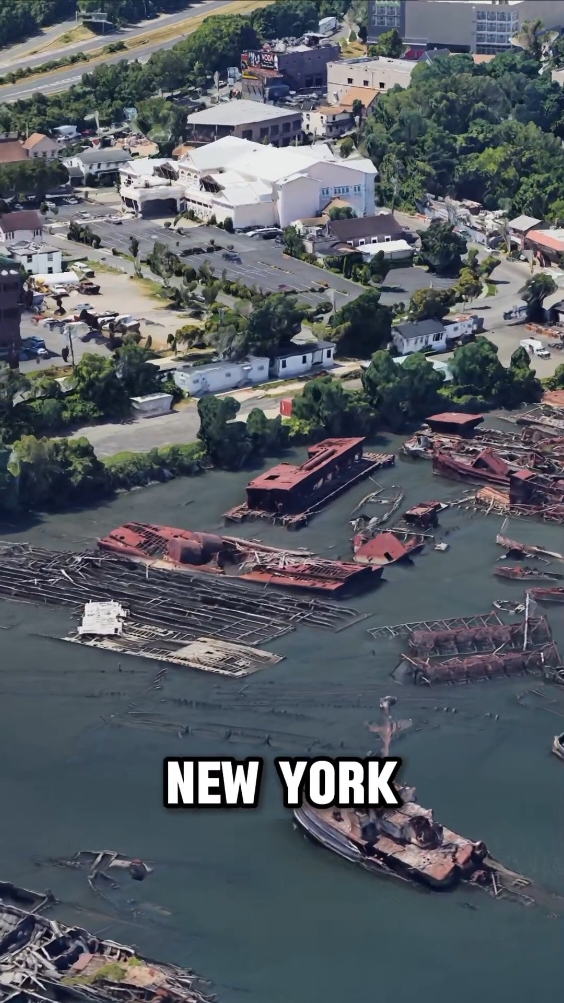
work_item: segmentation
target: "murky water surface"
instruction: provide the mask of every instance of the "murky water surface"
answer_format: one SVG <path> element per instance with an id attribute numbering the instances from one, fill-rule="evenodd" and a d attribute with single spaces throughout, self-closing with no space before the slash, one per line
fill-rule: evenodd
<path id="1" fill-rule="evenodd" d="M 399 695 L 397 716 L 413 718 L 414 728 L 400 737 L 394 749 L 406 759 L 405 777 L 417 786 L 420 803 L 434 808 L 438 820 L 474 839 L 485 839 L 492 853 L 507 864 L 564 893 L 564 765 L 549 753 L 553 735 L 564 730 L 564 695 L 529 678 L 428 692 L 397 686 L 388 678 L 401 650 L 401 641 L 373 641 L 368 626 L 487 612 L 494 598 L 520 598 L 522 586 L 492 577 L 500 520 L 454 509 L 442 514 L 440 536 L 451 544 L 446 554 L 429 549 L 409 565 L 389 569 L 380 588 L 352 603 L 372 617 L 336 635 L 303 627 L 272 645 L 286 660 L 241 682 L 189 671 L 171 672 L 160 691 L 150 690 L 158 664 L 109 654 L 56 641 L 71 625 L 65 612 L 0 601 L 0 689 L 0 794 L 4 820 L 0 833 L 1 876 L 35 887 L 52 887 L 64 903 L 58 915 L 135 944 L 149 955 L 186 964 L 211 979 L 226 1003 L 360 1003 L 377 997 L 465 1003 L 503 999 L 528 1003 L 541 991 L 562 995 L 564 987 L 564 922 L 540 910 L 493 902 L 476 890 L 436 896 L 375 878 L 304 840 L 294 829 L 270 763 L 261 808 L 255 812 L 167 813 L 161 806 L 162 757 L 175 754 L 248 755 L 266 751 L 254 742 L 239 745 L 209 737 L 211 725 L 234 725 L 279 736 L 268 754 L 301 754 L 314 742 L 344 744 L 355 754 L 378 748 L 364 723 L 379 718 L 378 699 L 388 692 Z M 0 536 L 55 548 L 80 550 L 113 527 L 130 519 L 212 531 L 220 526 L 221 513 L 243 497 L 248 474 L 211 474 L 131 493 L 90 511 L 40 518 L 26 527 L 1 526 Z M 144 884 L 126 886 L 121 920 L 109 903 L 92 894 L 79 874 L 37 866 L 43 858 L 82 849 L 114 849 L 158 862 L 156 873 Z M 268 542 L 305 545 L 333 557 L 350 557 L 350 512 L 370 487 L 364 482 L 290 539 L 285 530 L 256 523 L 238 530 Z M 427 462 L 400 462 L 379 481 L 404 487 L 407 505 L 434 497 L 447 500 L 460 497 L 465 486 L 433 477 Z M 174 725 L 191 724 L 199 734 L 187 737 L 111 724 L 131 706 L 161 713 Z M 509 535 L 564 551 L 563 528 L 513 522 Z M 564 605 L 548 611 L 555 636 L 564 651 Z M 516 695 L 532 688 L 547 692 L 554 704 L 532 695 L 520 703 Z M 141 902 L 137 915 L 127 900 L 129 896 Z M 383 450 L 398 444 L 391 439 L 376 444 Z"/>

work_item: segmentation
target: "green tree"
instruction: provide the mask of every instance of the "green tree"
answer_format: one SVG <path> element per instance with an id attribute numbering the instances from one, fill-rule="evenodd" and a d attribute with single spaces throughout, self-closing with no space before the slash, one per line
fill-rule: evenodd
<path id="1" fill-rule="evenodd" d="M 544 272 L 540 272 L 528 280 L 525 285 L 520 291 L 521 296 L 527 305 L 527 320 L 531 322 L 537 321 L 543 319 L 543 309 L 542 305 L 547 296 L 552 295 L 558 288 L 556 283 L 550 275 Z"/>
<path id="2" fill-rule="evenodd" d="M 99 497 L 107 491 L 107 477 L 104 465 L 97 458 L 93 448 L 86 438 L 71 439 L 38 439 L 33 436 L 24 436 L 14 444 L 13 463 L 19 478 L 19 503 L 26 508 L 59 507 L 68 504 Z"/>
<path id="3" fill-rule="evenodd" d="M 370 261 L 368 267 L 369 275 L 371 280 L 380 284 L 384 282 L 391 268 L 391 262 L 386 259 L 383 250 L 377 252 Z"/>
<path id="4" fill-rule="evenodd" d="M 116 351 L 116 360 L 115 367 L 116 373 L 124 387 L 128 397 L 139 396 L 162 392 L 162 377 L 156 367 L 148 364 L 149 360 L 155 357 L 155 353 L 147 348 L 128 340 Z"/>
<path id="5" fill-rule="evenodd" d="M 139 253 L 139 241 L 137 237 L 131 235 L 129 246 L 130 252 L 133 258 L 137 258 Z"/>
<path id="6" fill-rule="evenodd" d="M 352 219 L 356 218 L 356 214 L 351 206 L 335 206 L 330 209 L 329 213 L 329 217 L 331 221 L 342 219 Z"/>
<path id="7" fill-rule="evenodd" d="M 402 55 L 404 48 L 403 42 L 401 36 L 395 28 L 382 34 L 376 43 L 370 47 L 370 54 L 376 56 L 382 56 L 390 58 L 398 58 Z"/>
<path id="8" fill-rule="evenodd" d="M 329 339 L 335 342 L 337 354 L 354 358 L 367 358 L 380 348 L 387 345 L 391 338 L 392 309 L 380 304 L 380 293 L 372 288 L 354 300 L 341 308 L 332 315 L 327 332 Z"/>
<path id="9" fill-rule="evenodd" d="M 353 139 L 349 136 L 345 136 L 341 142 L 339 149 L 340 156 L 344 159 L 350 156 L 354 149 L 354 144 Z"/>
<path id="10" fill-rule="evenodd" d="M 412 295 L 409 305 L 409 316 L 410 320 L 415 321 L 430 319 L 442 320 L 448 313 L 455 300 L 454 296 L 451 290 L 440 290 L 432 287 L 416 290 Z"/>
<path id="11" fill-rule="evenodd" d="M 411 421 L 425 417 L 435 412 L 440 403 L 439 391 L 443 384 L 444 378 L 422 354 L 416 353 L 412 355 L 401 365 L 395 362 L 388 352 L 380 351 L 373 355 L 370 365 L 363 375 L 362 380 L 366 396 L 380 415 L 381 421 L 393 430 L 398 431 Z"/>
<path id="12" fill-rule="evenodd" d="M 283 235 L 285 252 L 293 257 L 302 258 L 306 252 L 305 244 L 302 237 L 294 226 L 289 226 L 284 229 Z"/>
<path id="13" fill-rule="evenodd" d="M 477 298 L 480 294 L 482 290 L 482 283 L 479 277 L 478 278 L 471 268 L 463 268 L 461 272 L 458 280 L 454 288 L 457 299 L 464 301 L 469 302 Z"/>
<path id="14" fill-rule="evenodd" d="M 260 356 L 273 356 L 279 348 L 285 347 L 300 330 L 302 322 L 307 311 L 299 307 L 296 297 L 282 294 L 272 294 L 261 299 L 254 308 L 248 320 L 245 335 L 245 351 Z"/>
<path id="15" fill-rule="evenodd" d="M 427 229 L 418 231 L 421 242 L 419 256 L 420 262 L 428 267 L 429 271 L 442 275 L 458 275 L 460 271 L 462 262 L 462 255 L 466 253 L 467 247 L 465 239 L 456 233 L 452 224 L 444 222 L 432 222 Z"/>
<path id="16" fill-rule="evenodd" d="M 197 436 L 205 447 L 207 454 L 215 465 L 223 469 L 238 470 L 244 465 L 251 455 L 253 447 L 244 422 L 233 420 L 240 409 L 240 403 L 231 397 L 218 398 L 211 395 L 198 400 L 198 412 L 200 419 L 200 429 Z"/>
<path id="17" fill-rule="evenodd" d="M 130 407 L 129 399 L 125 385 L 118 377 L 114 360 L 90 353 L 86 353 L 77 364 L 74 371 L 75 389 L 81 399 L 94 405 L 101 415 L 121 417 L 128 412 Z"/>
<path id="18" fill-rule="evenodd" d="M 247 434 L 251 444 L 253 456 L 272 456 L 284 450 L 288 441 L 288 428 L 282 424 L 282 417 L 279 415 L 273 418 L 267 418 L 263 410 L 254 407 L 248 415 L 246 426 Z"/>
<path id="19" fill-rule="evenodd" d="M 294 398 L 292 418 L 303 424 L 312 438 L 320 438 L 326 435 L 333 437 L 368 434 L 374 426 L 375 414 L 363 395 L 345 389 L 340 380 L 325 376 L 309 381 L 305 386 L 302 394 Z"/>

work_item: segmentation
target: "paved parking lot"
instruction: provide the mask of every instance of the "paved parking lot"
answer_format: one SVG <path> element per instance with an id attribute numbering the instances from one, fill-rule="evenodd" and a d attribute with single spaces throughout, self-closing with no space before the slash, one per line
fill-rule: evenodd
<path id="1" fill-rule="evenodd" d="M 218 275 L 225 270 L 228 279 L 239 279 L 249 286 L 254 285 L 265 293 L 277 292 L 285 288 L 297 289 L 301 299 L 313 305 L 328 297 L 328 292 L 312 293 L 311 286 L 326 281 L 334 292 L 335 307 L 338 308 L 358 297 L 365 289 L 360 285 L 310 264 L 285 256 L 280 245 L 257 237 L 252 238 L 242 234 L 229 234 L 216 227 L 181 223 L 182 235 L 171 229 L 165 228 L 163 219 L 125 219 L 119 226 L 111 222 L 108 217 L 116 213 L 111 207 L 82 203 L 80 207 L 63 206 L 53 223 L 54 232 L 64 234 L 65 222 L 76 216 L 77 210 L 90 212 L 93 218 L 85 221 L 101 237 L 103 248 L 109 250 L 113 247 L 129 254 L 131 236 L 139 240 L 141 256 L 145 256 L 157 240 L 166 244 L 177 254 L 190 247 L 208 246 L 212 239 L 221 249 L 231 245 L 241 258 L 241 263 L 224 261 L 221 251 L 197 255 L 186 256 L 185 261 L 197 267 L 205 260 L 212 265 Z M 382 291 L 382 303 L 390 305 L 400 300 L 408 301 L 414 291 L 429 285 L 432 279 L 425 270 L 417 267 L 397 268 L 389 273 L 386 283 L 390 291 Z M 434 288 L 444 288 L 452 284 L 450 280 L 432 277 Z"/>

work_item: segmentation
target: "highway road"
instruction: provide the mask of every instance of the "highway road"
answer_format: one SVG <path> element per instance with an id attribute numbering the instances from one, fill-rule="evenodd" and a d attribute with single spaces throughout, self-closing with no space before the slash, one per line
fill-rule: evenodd
<path id="1" fill-rule="evenodd" d="M 50 95 L 64 91 L 81 81 L 82 75 L 101 63 L 116 63 L 126 59 L 132 60 L 137 59 L 143 63 L 147 62 L 151 54 L 159 50 L 171 48 L 190 33 L 179 28 L 178 34 L 169 40 L 143 44 L 126 52 L 121 52 L 96 58 L 89 63 L 82 63 L 75 67 L 66 67 L 35 78 L 21 81 L 16 84 L 0 87 L 0 103 L 11 103 L 17 100 L 29 98 L 38 91 Z M 165 15 L 144 24 L 76 45 L 71 45 L 60 51 L 50 50 L 40 56 L 26 57 L 25 53 L 15 57 L 18 65 L 38 65 L 63 54 L 70 54 L 75 51 L 92 51 L 112 41 L 124 40 L 129 43 L 137 37 L 146 36 L 149 32 L 186 23 L 190 16 L 197 17 L 208 13 L 221 12 L 222 8 L 229 7 L 232 0 L 202 0 L 202 3 L 190 4 L 187 9 L 172 15 Z M 0 56 L 0 75 L 14 68 L 7 61 L 12 50 L 5 50 Z"/>
<path id="2" fill-rule="evenodd" d="M 186 20 L 191 13 L 195 16 L 204 12 L 212 13 L 229 4 L 230 0 L 186 0 L 182 10 L 170 15 L 164 15 L 110 32 L 103 36 L 97 36 L 88 41 L 76 42 L 55 48 L 44 48 L 47 44 L 76 27 L 76 22 L 71 20 L 50 28 L 42 34 L 15 46 L 0 50 L 0 74 L 21 67 L 34 67 L 53 59 L 79 52 L 87 53 L 112 42 L 121 41 L 129 43 L 153 30 L 171 27 Z"/>

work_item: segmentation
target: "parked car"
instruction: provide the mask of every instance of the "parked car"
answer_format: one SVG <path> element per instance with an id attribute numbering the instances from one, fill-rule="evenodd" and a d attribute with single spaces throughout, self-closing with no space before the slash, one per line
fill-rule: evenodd
<path id="1" fill-rule="evenodd" d="M 240 255 L 235 252 L 226 251 L 221 255 L 224 260 L 241 263 L 241 259 Z"/>
<path id="2" fill-rule="evenodd" d="M 63 199 L 64 204 L 73 205 L 79 204 L 79 200 L 76 198 L 72 197 L 68 197 Z"/>

